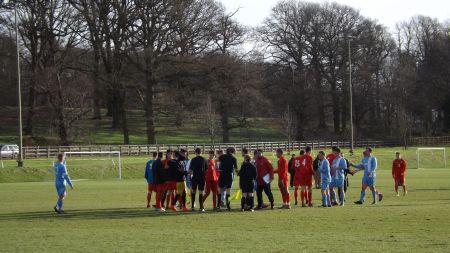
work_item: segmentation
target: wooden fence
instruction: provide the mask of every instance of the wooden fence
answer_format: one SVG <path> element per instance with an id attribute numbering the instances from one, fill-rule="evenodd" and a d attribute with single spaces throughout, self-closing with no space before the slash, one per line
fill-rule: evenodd
<path id="1" fill-rule="evenodd" d="M 46 158 L 55 157 L 58 153 L 67 152 L 93 152 L 116 151 L 120 151 L 122 156 L 134 156 L 149 155 L 153 152 L 164 151 L 168 149 L 176 150 L 185 149 L 192 153 L 195 148 L 199 147 L 204 151 L 224 149 L 230 147 L 234 147 L 239 153 L 244 147 L 253 150 L 260 149 L 267 152 L 274 151 L 279 148 L 286 150 L 298 150 L 307 146 L 310 146 L 314 149 L 328 149 L 332 146 L 338 146 L 342 148 L 350 148 L 350 142 L 338 141 L 305 141 L 299 142 L 295 142 L 259 142 L 237 143 L 195 144 L 175 144 L 141 145 L 104 145 L 82 146 L 31 146 L 23 147 L 23 155 L 24 159 L 37 158 Z M 354 147 L 364 147 L 368 146 L 375 147 L 398 146 L 403 145 L 399 140 L 386 141 L 377 141 L 367 140 L 365 141 L 354 141 Z"/>
<path id="2" fill-rule="evenodd" d="M 310 146 L 314 149 L 328 149 L 332 146 L 338 146 L 344 148 L 349 148 L 351 144 L 347 141 L 296 141 L 294 142 L 259 142 L 237 143 L 193 144 L 166 144 L 144 145 L 103 145 L 81 146 L 29 146 L 23 147 L 23 153 L 24 159 L 37 158 L 46 158 L 55 157 L 58 153 L 67 152 L 87 152 L 120 151 L 123 156 L 134 156 L 149 155 L 153 152 L 164 151 L 168 149 L 178 150 L 182 148 L 187 150 L 192 153 L 196 147 L 200 147 L 204 151 L 224 149 L 228 147 L 234 147 L 239 152 L 245 147 L 251 150 L 260 149 L 264 151 L 274 151 L 278 148 L 286 150 L 298 150 Z M 413 137 L 408 140 L 408 146 L 446 146 L 450 145 L 450 136 L 442 137 Z M 404 146 L 403 140 L 386 140 L 382 141 L 366 140 L 359 140 L 354 142 L 354 147 L 364 147 L 368 146 L 375 147 Z M 17 159 L 17 155 L 1 157 L 4 159 Z"/>

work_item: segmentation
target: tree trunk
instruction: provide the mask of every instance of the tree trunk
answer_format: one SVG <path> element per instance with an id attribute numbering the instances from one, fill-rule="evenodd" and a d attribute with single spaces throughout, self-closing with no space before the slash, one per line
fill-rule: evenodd
<path id="1" fill-rule="evenodd" d="M 333 112 L 333 116 L 334 132 L 336 133 L 340 133 L 340 110 L 339 97 L 336 90 L 335 85 L 332 88 L 332 94 Z"/>
<path id="2" fill-rule="evenodd" d="M 95 56 L 94 57 L 94 69 L 92 75 L 92 76 L 94 83 L 94 112 L 93 119 L 101 119 L 101 103 L 102 99 L 101 86 L 100 88 L 101 83 L 99 79 L 100 71 L 99 63 L 100 61 L 100 56 L 98 52 L 94 52 Z M 96 51 L 95 48 L 94 51 Z"/>
<path id="3" fill-rule="evenodd" d="M 150 144 L 155 144 L 156 142 L 156 137 L 155 126 L 154 122 L 155 120 L 153 103 L 154 95 L 153 89 L 155 81 L 153 77 L 151 72 L 147 71 L 146 76 L 146 83 L 145 104 L 146 125 L 147 143 Z"/>
<path id="4" fill-rule="evenodd" d="M 305 123 L 304 120 L 303 114 L 301 110 L 303 109 L 299 109 L 298 111 L 297 109 L 297 115 L 296 120 L 297 118 L 297 127 L 296 140 L 299 141 L 300 141 L 304 140 L 304 137 L 303 132 L 304 128 L 303 124 Z"/>
<path id="5" fill-rule="evenodd" d="M 28 99 L 28 106 L 26 119 L 24 131 L 24 134 L 32 136 L 33 134 L 33 119 L 35 112 L 35 105 L 36 91 L 35 86 L 36 84 L 33 77 L 30 82 L 29 92 Z"/>
<path id="6" fill-rule="evenodd" d="M 224 143 L 228 143 L 230 142 L 229 135 L 229 116 L 228 111 L 223 104 L 220 104 L 219 107 L 219 111 L 221 119 L 222 133 L 223 144 Z"/>
<path id="7" fill-rule="evenodd" d="M 123 135 L 124 140 L 124 144 L 128 144 L 130 143 L 129 136 L 129 131 L 127 123 L 127 118 L 125 100 L 125 93 L 124 91 L 121 97 L 121 116 Z"/>
<path id="8" fill-rule="evenodd" d="M 113 89 L 112 91 L 111 106 L 112 126 L 113 129 L 120 129 L 122 125 L 122 119 L 123 103 L 120 92 L 118 89 Z"/>

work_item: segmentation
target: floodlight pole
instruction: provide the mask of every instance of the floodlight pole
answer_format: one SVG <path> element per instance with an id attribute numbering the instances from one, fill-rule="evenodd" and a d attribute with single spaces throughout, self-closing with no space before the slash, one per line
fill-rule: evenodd
<path id="1" fill-rule="evenodd" d="M 14 16 L 15 22 L 16 44 L 16 50 L 17 72 L 17 81 L 18 103 L 18 118 L 19 124 L 18 128 L 19 134 L 19 155 L 17 163 L 18 163 L 18 167 L 23 167 L 23 157 L 22 148 L 23 144 L 22 139 L 23 141 L 22 132 L 23 129 L 22 124 L 22 107 L 21 88 L 21 84 L 20 63 L 19 42 L 19 33 L 17 15 L 17 3 L 15 0 L 14 5 Z"/>
<path id="2" fill-rule="evenodd" d="M 349 37 L 348 40 L 348 44 L 349 64 L 349 90 L 350 114 L 350 123 L 351 141 L 350 154 L 353 154 L 354 146 L 354 138 L 353 119 L 353 107 L 352 88 L 352 71 L 351 52 L 351 37 Z"/>

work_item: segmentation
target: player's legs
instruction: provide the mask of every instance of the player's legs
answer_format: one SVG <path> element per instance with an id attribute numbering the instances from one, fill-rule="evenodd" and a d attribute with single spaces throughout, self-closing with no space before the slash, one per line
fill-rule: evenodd
<path id="1" fill-rule="evenodd" d="M 363 204 L 364 202 L 365 197 L 366 193 L 366 190 L 368 186 L 367 183 L 362 182 L 364 183 L 362 183 L 361 192 L 360 199 L 354 203 L 357 204 Z"/>
<path id="2" fill-rule="evenodd" d="M 264 202 L 263 204 L 263 199 L 262 194 L 264 186 L 258 185 L 256 190 L 257 196 L 257 208 L 259 209 L 263 208 Z"/>
<path id="3" fill-rule="evenodd" d="M 402 179 L 402 181 L 403 195 L 406 196 L 407 194 L 406 180 L 404 176 Z"/>
<path id="4" fill-rule="evenodd" d="M 152 184 L 148 184 L 147 202 L 147 208 L 151 207 L 150 206 L 152 193 L 154 189 L 154 185 Z"/>
<path id="5" fill-rule="evenodd" d="M 322 203 L 322 207 L 327 207 L 329 203 L 328 202 L 327 192 L 329 187 L 328 183 L 323 181 L 321 183 L 321 187 Z"/>
<path id="6" fill-rule="evenodd" d="M 398 187 L 400 184 L 398 180 L 396 179 L 394 179 L 394 189 L 397 197 L 398 195 L 399 197 Z"/>
<path id="7" fill-rule="evenodd" d="M 268 198 L 270 202 L 271 208 L 272 210 L 274 207 L 274 200 L 273 193 L 272 193 L 270 184 L 266 184 L 263 189 Z"/>
<path id="8" fill-rule="evenodd" d="M 204 205 L 203 196 L 205 188 L 205 181 L 201 181 L 198 185 L 199 194 L 199 198 L 200 210 L 203 211 L 204 211 Z M 194 200 L 191 201 L 194 202 Z"/>
<path id="9" fill-rule="evenodd" d="M 285 180 L 279 180 L 278 184 L 282 198 L 283 202 L 283 206 L 288 206 L 289 204 L 289 199 L 288 201 L 289 195 L 288 187 L 287 182 L 289 181 Z"/>
<path id="10" fill-rule="evenodd" d="M 337 205 L 336 194 L 334 190 L 335 185 L 336 183 L 335 184 L 335 179 L 333 179 L 330 185 L 329 190 L 330 198 L 332 202 L 332 205 Z"/>
<path id="11" fill-rule="evenodd" d="M 377 200 L 377 195 L 378 193 L 374 185 L 369 185 L 369 189 L 371 190 L 373 198 L 373 200 L 372 204 L 376 204 Z"/>
<path id="12" fill-rule="evenodd" d="M 248 196 L 247 192 L 243 192 L 242 194 L 241 201 L 241 211 L 245 211 L 245 207 L 247 202 L 247 198 Z"/>
<path id="13" fill-rule="evenodd" d="M 307 189 L 307 193 L 308 205 L 311 206 L 312 206 L 312 182 L 310 185 L 307 185 L 306 191 Z"/>
<path id="14" fill-rule="evenodd" d="M 66 193 L 66 188 L 64 184 L 56 184 L 56 188 L 58 197 L 56 204 L 54 208 L 55 212 L 60 213 L 62 212 L 63 200 L 65 199 Z"/>
<path id="15" fill-rule="evenodd" d="M 301 185 L 301 199 L 302 207 L 306 207 L 305 202 L 305 198 L 307 198 L 306 195 L 307 197 L 306 190 L 306 185 Z"/>
<path id="16" fill-rule="evenodd" d="M 196 181 L 197 180 L 192 180 L 191 185 L 191 190 L 190 188 L 191 196 L 191 209 L 194 210 L 195 208 L 196 192 L 197 192 L 198 184 Z"/>
<path id="17" fill-rule="evenodd" d="M 339 187 L 338 188 L 339 195 L 340 201 L 340 205 L 343 206 L 344 206 L 345 200 L 345 191 L 343 186 Z"/>
<path id="18" fill-rule="evenodd" d="M 227 209 L 229 210 L 227 211 L 231 211 L 230 200 L 229 200 L 231 193 L 231 182 L 230 182 L 226 189 L 226 197 L 225 201 Z"/>
<path id="19" fill-rule="evenodd" d="M 205 185 L 205 192 L 204 192 L 202 201 L 204 202 L 210 194 L 211 192 L 211 182 L 206 182 Z"/>

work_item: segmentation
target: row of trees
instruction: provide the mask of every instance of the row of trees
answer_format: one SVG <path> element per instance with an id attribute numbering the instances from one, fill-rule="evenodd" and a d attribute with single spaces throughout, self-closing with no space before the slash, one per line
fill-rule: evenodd
<path id="1" fill-rule="evenodd" d="M 350 119 L 349 109 L 350 65 L 354 107 L 353 120 L 358 136 L 424 134 L 437 134 L 450 129 L 450 40 L 449 27 L 431 18 L 420 16 L 399 24 L 393 34 L 377 22 L 362 16 L 354 8 L 334 3 L 321 4 L 298 1 L 281 1 L 273 9 L 271 14 L 260 26 L 253 28 L 244 27 L 234 19 L 235 12 L 229 12 L 219 2 L 212 0 L 37 0 L 33 1 L 17 0 L 19 27 L 26 93 L 25 133 L 32 136 L 36 109 L 39 105 L 47 108 L 62 144 L 70 144 L 70 125 L 88 116 L 96 120 L 111 116 L 111 127 L 122 130 L 124 143 L 129 143 L 128 109 L 141 109 L 145 111 L 146 132 L 148 144 L 156 141 L 156 115 L 162 112 L 169 112 L 174 115 L 176 124 L 181 124 L 187 113 L 197 112 L 203 118 L 211 138 L 220 133 L 224 142 L 230 141 L 230 130 L 248 126 L 248 118 L 260 116 L 270 117 L 280 123 L 287 138 L 304 139 L 332 136 L 347 136 Z M 4 4 L 0 24 L 0 42 L 2 90 L 14 86 L 14 67 L 13 18 Z M 3 104 L 15 104 L 9 95 L 2 93 L 1 97 Z M 241 48 L 255 41 L 255 48 L 247 53 Z M 106 115 L 102 115 L 102 108 L 106 108 Z"/>

